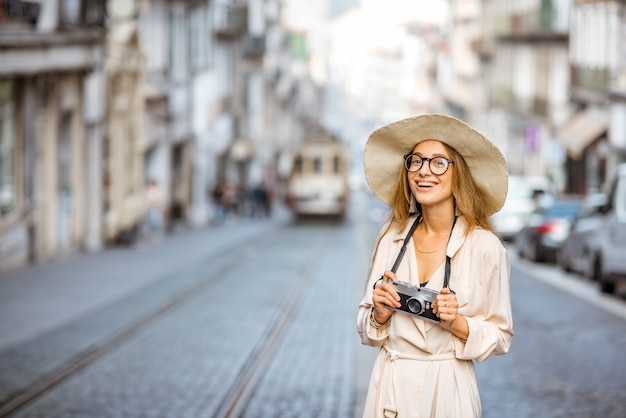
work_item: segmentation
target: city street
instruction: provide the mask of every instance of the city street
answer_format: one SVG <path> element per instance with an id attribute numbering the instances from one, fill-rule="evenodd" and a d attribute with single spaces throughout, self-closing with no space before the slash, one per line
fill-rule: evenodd
<path id="1" fill-rule="evenodd" d="M 354 322 L 377 230 L 385 216 L 381 203 L 368 193 L 354 192 L 346 221 L 305 219 L 297 222 L 280 210 L 269 220 L 238 219 L 205 228 L 177 231 L 159 242 L 112 249 L 90 255 L 78 254 L 51 263 L 0 273 L 0 417 L 360 417 L 375 349 L 360 345 Z M 626 363 L 623 352 L 626 342 L 626 299 L 601 294 L 594 283 L 575 275 L 562 273 L 557 267 L 521 261 L 510 247 L 515 338 L 509 355 L 491 358 L 476 366 L 485 417 L 622 417 L 626 398 Z"/>

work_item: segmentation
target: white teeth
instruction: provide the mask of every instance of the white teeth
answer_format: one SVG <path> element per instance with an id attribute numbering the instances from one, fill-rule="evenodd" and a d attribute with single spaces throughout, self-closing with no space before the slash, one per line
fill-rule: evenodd
<path id="1" fill-rule="evenodd" d="M 421 187 L 430 187 L 435 186 L 435 183 L 429 182 L 418 182 L 418 186 Z"/>

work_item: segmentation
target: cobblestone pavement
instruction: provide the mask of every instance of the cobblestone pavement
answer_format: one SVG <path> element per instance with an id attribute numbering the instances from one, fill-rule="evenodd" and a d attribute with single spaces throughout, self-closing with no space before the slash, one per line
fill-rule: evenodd
<path id="1" fill-rule="evenodd" d="M 509 353 L 504 356 L 491 358 L 476 367 L 485 418 L 510 417 L 623 417 L 626 403 L 626 361 L 624 355 L 626 344 L 626 319 L 598 308 L 597 299 L 601 305 L 607 298 L 594 286 L 586 286 L 588 293 L 586 298 L 575 297 L 529 274 L 527 262 L 513 263 L 512 284 L 515 338 Z M 573 288 L 578 285 L 582 278 L 572 278 L 569 285 Z"/>
<path id="2" fill-rule="evenodd" d="M 364 279 L 355 277 L 355 241 L 354 230 L 344 226 L 332 237 L 332 250 L 319 262 L 310 286 L 277 349 L 276 353 L 243 415 L 247 418 L 286 417 L 351 417 L 354 400 L 355 348 L 359 343 L 355 328 L 356 302 L 349 296 L 354 294 L 358 282 Z"/>
<path id="3" fill-rule="evenodd" d="M 317 387 L 319 392 L 289 392 L 287 402 L 263 403 L 274 407 L 271 413 L 266 405 L 259 416 L 283 416 L 284 410 L 317 411 L 317 416 L 352 416 L 354 362 L 350 360 L 357 344 L 353 314 L 355 310 L 355 247 L 352 227 L 330 224 L 276 227 L 257 242 L 249 241 L 240 260 L 191 298 L 154 322 L 120 346 L 44 395 L 14 416 L 21 417 L 75 416 L 86 417 L 124 416 L 169 417 L 209 417 L 213 415 L 257 345 L 267 334 L 285 302 L 305 273 L 311 274 L 311 284 L 296 311 L 294 321 L 277 357 L 291 377 L 283 382 L 296 380 L 309 389 Z M 171 283 L 198 272 L 216 270 L 211 264 L 222 259 L 222 252 L 172 277 L 163 278 L 141 292 L 142 297 L 154 304 L 161 302 L 159 288 L 170 287 L 163 294 L 173 291 Z M 320 307 L 327 306 L 330 326 L 323 329 L 306 317 L 312 303 Z M 137 294 L 115 304 L 127 319 L 129 307 L 138 306 Z M 113 307 L 107 313 L 85 318 L 85 327 L 75 331 L 82 340 L 88 324 L 99 325 L 98 317 L 108 319 Z M 48 335 L 31 344 L 36 347 L 46 346 L 52 336 Z M 19 349 L 5 351 L 5 360 L 20 357 Z M 73 333 L 65 331 L 52 339 L 62 341 Z M 36 350 L 32 358 L 48 360 L 46 354 Z M 345 258 L 344 270 L 336 268 L 337 257 Z M 320 294 L 327 285 L 334 288 L 320 301 Z M 309 344 L 302 340 L 314 335 L 318 342 Z M 116 328 L 107 323 L 100 331 L 108 331 Z M 318 320 L 320 308 L 312 310 Z M 299 334 L 300 340 L 288 341 Z M 19 358 L 16 363 L 23 365 L 23 359 Z M 292 342 L 300 347 L 295 351 Z M 300 369 L 289 366 L 300 364 Z M 262 384 L 258 393 L 264 393 Z"/>
<path id="4" fill-rule="evenodd" d="M 218 411 L 279 321 L 287 303 L 304 283 L 303 291 L 242 412 L 242 417 L 359 417 L 376 349 L 360 345 L 355 326 L 356 308 L 362 292 L 371 249 L 380 220 L 378 207 L 366 196 L 355 197 L 351 218 L 346 223 L 320 222 L 293 223 L 283 219 L 265 223 L 245 222 L 174 235 L 158 245 L 113 251 L 13 273 L 0 278 L 0 302 L 11 301 L 0 307 L 1 329 L 8 333 L 0 339 L 0 407 L 7 398 L 74 358 L 101 345 L 143 318 L 152 318 L 94 361 L 12 415 L 19 417 L 210 417 Z M 476 367 L 485 417 L 622 417 L 626 396 L 626 363 L 622 356 L 626 341 L 626 319 L 614 313 L 623 308 L 624 300 L 612 300 L 614 312 L 606 311 L 595 287 L 574 277 L 565 277 L 563 283 L 580 289 L 575 295 L 537 277 L 555 273 L 549 266 L 538 268 L 512 258 L 514 268 L 511 281 L 516 335 L 510 354 L 491 358 Z M 15 304 L 19 301 L 32 304 L 42 297 L 32 319 L 19 317 L 29 310 Z M 14 332 L 8 321 L 25 327 Z M 49 312 L 45 327 L 38 319 Z"/>
<path id="5" fill-rule="evenodd" d="M 41 377 L 52 373 L 59 367 L 121 331 L 131 323 L 146 315 L 178 294 L 206 279 L 208 273 L 226 264 L 242 240 L 262 239 L 269 226 L 251 225 L 245 228 L 234 226 L 220 235 L 220 240 L 211 239 L 211 231 L 195 232 L 173 237 L 165 244 L 160 246 L 108 251 L 102 254 L 67 260 L 50 266 L 39 266 L 8 274 L 2 278 L 0 296 L 5 348 L 0 351 L 0 403 Z M 5 300 L 10 300 L 18 306 L 13 309 Z"/>
<path id="6" fill-rule="evenodd" d="M 211 417 L 257 344 L 267 332 L 267 327 L 295 284 L 290 278 L 306 266 L 310 255 L 298 249 L 297 237 L 283 230 L 277 243 L 265 243 L 264 248 L 249 247 L 247 256 L 210 286 L 114 351 L 42 398 L 17 417 L 47 416 L 52 410 L 55 416 L 77 416 Z M 317 247 L 323 231 L 306 235 L 312 248 Z M 284 260 L 277 258 L 275 252 L 283 254 Z"/>

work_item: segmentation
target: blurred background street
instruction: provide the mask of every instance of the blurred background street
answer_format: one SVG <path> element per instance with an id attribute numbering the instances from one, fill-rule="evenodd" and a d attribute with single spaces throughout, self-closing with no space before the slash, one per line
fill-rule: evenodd
<path id="1" fill-rule="evenodd" d="M 137 417 L 350 417 L 359 416 L 375 350 L 359 345 L 354 319 L 377 230 L 388 216 L 385 208 L 370 193 L 363 175 L 362 151 L 372 130 L 402 118 L 430 112 L 450 114 L 476 126 L 504 152 L 510 171 L 509 195 L 501 211 L 491 221 L 507 247 L 513 264 L 512 285 L 516 337 L 510 354 L 477 365 L 485 417 L 622 417 L 626 396 L 626 180 L 626 0 L 29 0 L 0 0 L 0 417 Z"/>

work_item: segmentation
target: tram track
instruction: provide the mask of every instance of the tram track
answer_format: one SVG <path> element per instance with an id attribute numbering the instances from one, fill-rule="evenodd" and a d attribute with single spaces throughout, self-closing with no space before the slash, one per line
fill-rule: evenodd
<path id="1" fill-rule="evenodd" d="M 315 254 L 309 261 L 296 287 L 292 292 L 285 303 L 284 308 L 279 311 L 275 320 L 271 322 L 268 328 L 267 337 L 257 345 L 228 391 L 229 396 L 225 397 L 213 417 L 218 418 L 238 418 L 242 415 L 255 388 L 272 356 L 275 348 L 291 319 L 300 301 L 311 281 L 322 257 L 328 252 L 330 247 L 328 244 L 332 238 L 334 230 L 329 232 L 318 248 Z"/>
<path id="2" fill-rule="evenodd" d="M 192 297 L 212 284 L 223 275 L 238 266 L 242 259 L 248 256 L 251 247 L 267 245 L 277 238 L 275 236 L 261 235 L 244 247 L 238 243 L 222 250 L 211 257 L 217 260 L 222 259 L 222 265 L 216 269 L 208 276 L 176 294 L 140 317 L 130 322 L 118 332 L 76 355 L 52 371 L 33 382 L 27 387 L 17 391 L 13 394 L 0 402 L 0 418 L 8 417 L 25 407 L 90 365 L 121 346 L 143 330 L 183 304 Z"/>
<path id="3" fill-rule="evenodd" d="M 0 417 L 9 417 L 22 410 L 69 379 L 123 345 L 142 331 L 166 316 L 235 268 L 241 263 L 242 259 L 250 256 L 250 248 L 266 246 L 279 238 L 277 234 L 262 235 L 252 241 L 248 241 L 245 247 L 238 244 L 225 249 L 212 257 L 217 259 L 221 257 L 221 266 L 215 269 L 212 274 L 197 282 L 133 321 L 110 337 L 72 357 L 71 359 L 23 389 L 18 391 L 0 403 Z M 257 344 L 228 392 L 228 396 L 224 398 L 214 416 L 219 417 L 238 417 L 245 408 L 247 402 L 268 361 L 272 358 L 274 347 L 282 334 L 307 287 L 312 277 L 317 263 L 328 249 L 327 243 L 332 235 L 332 231 L 326 231 L 327 236 L 318 247 L 316 252 L 309 260 L 295 287 L 288 296 L 283 306 L 267 328 L 266 338 Z"/>

